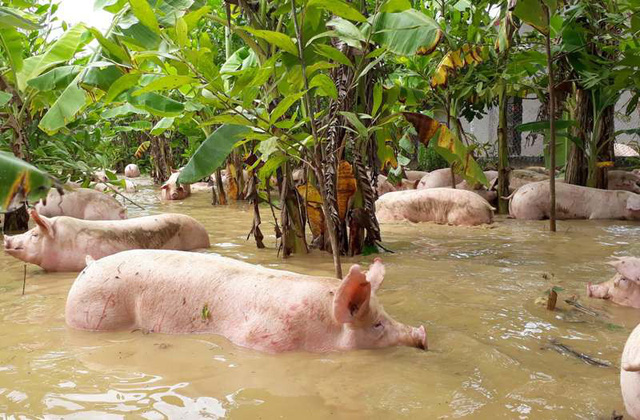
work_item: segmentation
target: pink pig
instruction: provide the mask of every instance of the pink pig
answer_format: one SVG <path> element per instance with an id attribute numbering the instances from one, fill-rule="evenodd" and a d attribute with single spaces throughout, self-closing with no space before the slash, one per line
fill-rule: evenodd
<path id="1" fill-rule="evenodd" d="M 607 299 L 619 305 L 640 308 L 640 258 L 630 257 L 618 257 L 617 260 L 609 263 L 616 269 L 617 273 L 609 280 L 599 284 L 595 285 L 588 283 L 587 288 L 587 296 L 594 298 Z"/>
<path id="2" fill-rule="evenodd" d="M 622 354 L 621 361 L 620 382 L 622 395 L 626 410 L 634 419 L 640 419 L 640 324 L 633 330 L 626 343 Z"/>
<path id="3" fill-rule="evenodd" d="M 38 265 L 48 271 L 81 271 L 85 266 L 85 259 L 87 255 L 97 259 L 122 251 L 132 249 L 170 249 L 189 250 L 209 247 L 209 237 L 203 226 L 193 218 L 180 214 L 166 214 L 115 221 L 90 221 L 66 217 L 47 218 L 38 214 L 35 210 L 31 210 L 30 214 L 37 226 L 21 235 L 4 236 L 4 248 L 6 253 L 21 260 Z"/>
<path id="4" fill-rule="evenodd" d="M 62 196 L 57 190 L 52 188 L 49 192 L 46 199 L 46 204 L 42 201 L 36 204 L 35 208 L 39 214 L 47 217 L 66 216 L 82 219 L 91 220 L 117 220 L 126 218 L 126 209 L 114 198 L 104 193 L 91 189 L 83 188 L 79 188 L 69 191 L 65 191 Z"/>
<path id="5" fill-rule="evenodd" d="M 162 185 L 161 190 L 161 198 L 164 200 L 183 200 L 187 198 L 191 193 L 191 189 L 189 184 L 178 184 L 177 180 L 180 173 L 179 171 L 174 171 L 171 175 L 167 181 Z"/>
<path id="6" fill-rule="evenodd" d="M 325 277 L 315 277 L 266 268 L 215 255 L 157 250 L 133 250 L 119 253 L 91 263 L 76 279 L 69 292 L 65 312 L 66 323 L 72 328 L 95 331 L 140 329 L 144 331 L 173 334 L 196 333 L 221 335 L 240 346 L 273 353 L 298 350 L 321 352 L 402 345 L 427 349 L 425 327 L 413 328 L 397 322 L 386 314 L 377 300 L 375 293 L 382 283 L 385 271 L 382 263 L 378 258 L 365 274 L 354 264 L 343 280 Z"/>

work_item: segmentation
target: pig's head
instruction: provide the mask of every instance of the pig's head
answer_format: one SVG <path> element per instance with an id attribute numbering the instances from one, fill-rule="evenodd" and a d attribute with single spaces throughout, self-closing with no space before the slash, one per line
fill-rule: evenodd
<path id="1" fill-rule="evenodd" d="M 164 200 L 181 200 L 186 198 L 190 193 L 190 186 L 187 184 L 179 184 L 178 181 L 179 171 L 175 171 L 177 172 L 173 172 L 169 179 L 162 185 L 161 190 L 161 195 Z"/>
<path id="2" fill-rule="evenodd" d="M 614 277 L 609 280 L 599 284 L 594 285 L 590 283 L 587 284 L 587 293 L 588 297 L 609 300 L 620 305 L 640 308 L 640 283 L 627 279 L 618 273 Z"/>
<path id="3" fill-rule="evenodd" d="M 47 252 L 47 247 L 51 245 L 49 240 L 54 238 L 55 233 L 53 224 L 50 218 L 39 215 L 35 210 L 31 209 L 30 215 L 37 225 L 34 228 L 22 234 L 11 236 L 4 235 L 4 247 L 5 253 L 26 262 L 40 265 L 44 256 Z"/>
<path id="4" fill-rule="evenodd" d="M 626 207 L 626 218 L 629 220 L 640 220 L 640 194 L 629 193 L 627 200 Z"/>
<path id="5" fill-rule="evenodd" d="M 378 257 L 366 274 L 362 273 L 358 265 L 353 265 L 335 293 L 333 304 L 333 315 L 336 322 L 343 325 L 345 348 L 379 348 L 400 345 L 411 346 L 426 350 L 427 344 L 426 332 L 423 326 L 416 328 L 399 323 L 389 316 L 378 302 L 375 293 L 382 283 L 385 271 L 382 261 Z"/>

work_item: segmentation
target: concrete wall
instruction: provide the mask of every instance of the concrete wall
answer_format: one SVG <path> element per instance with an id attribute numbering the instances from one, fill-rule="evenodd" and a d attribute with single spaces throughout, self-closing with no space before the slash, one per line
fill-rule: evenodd
<path id="1" fill-rule="evenodd" d="M 498 113 L 496 108 L 492 108 L 481 120 L 474 120 L 470 122 L 463 121 L 463 125 L 465 130 L 471 133 L 480 141 L 485 143 L 489 142 L 494 145 L 492 149 L 493 154 L 496 154 L 497 133 L 498 121 Z M 627 102 L 630 97 L 630 93 L 624 93 L 616 106 L 616 121 L 615 130 L 629 129 L 640 127 L 640 112 L 636 112 L 627 118 L 624 114 Z M 535 96 L 523 99 L 523 123 L 532 122 L 536 120 L 540 103 Z M 528 133 L 522 133 L 522 156 L 541 156 L 543 148 L 542 137 L 540 137 L 531 144 L 527 144 L 526 137 Z M 622 143 L 636 142 L 640 141 L 640 137 L 636 135 L 632 136 L 624 134 L 617 137 L 616 141 Z"/>

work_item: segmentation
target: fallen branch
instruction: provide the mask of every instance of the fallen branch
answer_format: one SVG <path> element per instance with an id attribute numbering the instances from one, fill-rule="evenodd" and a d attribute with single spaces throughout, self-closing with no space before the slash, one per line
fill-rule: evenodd
<path id="1" fill-rule="evenodd" d="M 605 314 L 594 310 L 583 305 L 579 303 L 574 296 L 574 297 L 573 297 L 569 299 L 565 299 L 565 303 L 566 303 L 572 306 L 578 311 L 585 314 L 591 316 L 596 317 L 609 318 Z"/>
<path id="2" fill-rule="evenodd" d="M 551 338 L 547 347 L 561 354 L 575 357 L 590 365 L 594 366 L 603 367 L 611 367 L 612 365 L 610 362 L 597 359 L 585 354 L 572 349 L 566 345 L 559 342 L 554 338 Z"/>
<path id="3" fill-rule="evenodd" d="M 119 192 L 106 182 L 100 181 L 100 183 L 104 185 L 113 192 L 118 195 L 122 197 L 134 205 L 138 207 L 143 210 L 147 210 L 146 209 L 126 196 Z"/>

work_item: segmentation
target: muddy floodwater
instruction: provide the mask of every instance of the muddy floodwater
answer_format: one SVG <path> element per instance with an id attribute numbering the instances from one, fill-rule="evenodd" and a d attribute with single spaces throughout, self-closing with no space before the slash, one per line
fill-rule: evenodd
<path id="1" fill-rule="evenodd" d="M 146 334 L 139 332 L 95 333 L 70 330 L 64 323 L 64 304 L 75 273 L 47 273 L 32 264 L 26 267 L 26 291 L 22 297 L 24 263 L 5 255 L 0 255 L 0 412 L 17 417 L 84 418 L 295 418 L 300 419 L 331 418 L 610 418 L 612 412 L 624 413 L 619 387 L 619 358 L 628 334 L 640 320 L 640 310 L 619 307 L 607 301 L 586 299 L 585 284 L 610 278 L 614 271 L 604 263 L 611 256 L 640 256 L 640 224 L 615 221 L 560 221 L 557 235 L 546 232 L 548 222 L 528 222 L 500 219 L 490 228 L 461 228 L 423 224 L 383 225 L 383 243 L 395 253 L 382 254 L 387 274 L 378 296 L 390 315 L 412 326 L 425 325 L 430 349 L 426 352 L 407 347 L 322 354 L 294 353 L 271 355 L 240 348 L 219 336 Z M 330 255 L 318 252 L 285 260 L 276 257 L 270 211 L 262 211 L 266 249 L 257 250 L 252 239 L 246 240 L 253 214 L 247 204 L 211 207 L 208 194 L 196 194 L 182 202 L 160 203 L 150 186 L 130 196 L 145 207 L 145 211 L 128 204 L 129 217 L 165 212 L 187 213 L 205 224 L 211 239 L 210 252 L 266 266 L 315 275 L 333 275 Z M 552 339 L 601 361 L 610 363 L 612 367 L 594 367 L 575 357 L 549 348 Z M 549 312 L 537 301 L 552 284 L 562 288 L 557 311 Z M 575 294 L 582 303 L 604 314 L 598 318 L 577 312 L 563 301 Z M 368 267 L 374 256 L 343 259 L 343 270 L 355 262 Z"/>

